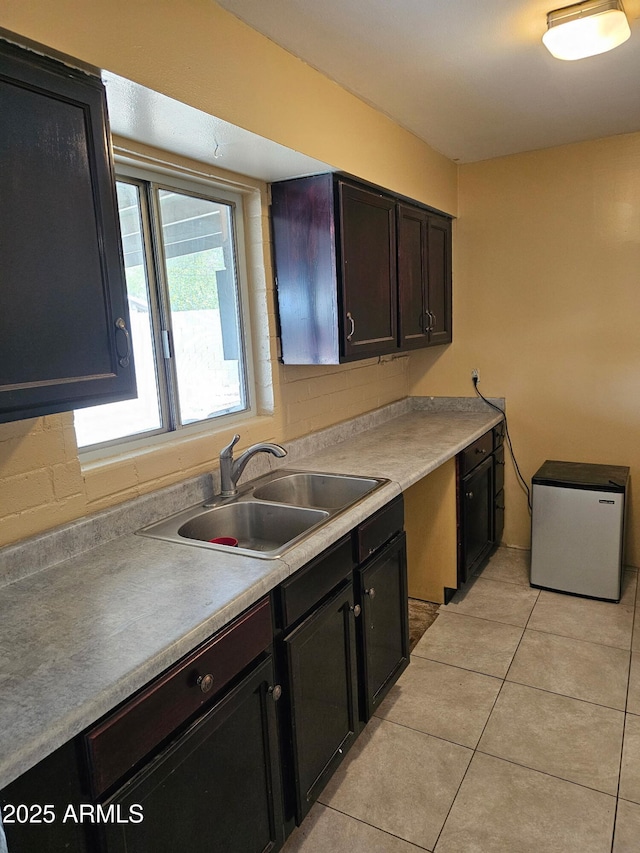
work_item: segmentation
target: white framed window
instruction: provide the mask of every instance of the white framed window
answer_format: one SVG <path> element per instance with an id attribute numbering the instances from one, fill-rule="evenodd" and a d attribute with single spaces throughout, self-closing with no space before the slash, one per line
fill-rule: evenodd
<path id="1" fill-rule="evenodd" d="M 75 410 L 75 425 L 78 447 L 83 451 L 113 447 L 134 439 L 194 428 L 223 417 L 252 411 L 251 343 L 243 330 L 248 308 L 244 254 L 242 195 L 214 185 L 128 167 L 117 171 L 116 184 L 138 394 L 138 399 Z"/>

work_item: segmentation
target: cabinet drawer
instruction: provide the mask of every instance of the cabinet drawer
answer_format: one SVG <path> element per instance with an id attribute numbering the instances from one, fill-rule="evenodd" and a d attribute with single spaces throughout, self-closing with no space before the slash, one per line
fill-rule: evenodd
<path id="1" fill-rule="evenodd" d="M 275 592 L 277 605 L 276 620 L 279 628 L 287 628 L 293 624 L 331 591 L 353 571 L 353 560 L 350 536 L 340 540 L 281 584 Z"/>
<path id="2" fill-rule="evenodd" d="M 356 528 L 355 535 L 355 542 L 356 562 L 361 563 L 404 528 L 404 505 L 402 496 L 399 496 L 392 501 Z"/>
<path id="3" fill-rule="evenodd" d="M 461 476 L 465 475 L 492 453 L 493 449 L 493 431 L 490 430 L 460 453 Z"/>
<path id="4" fill-rule="evenodd" d="M 146 687 L 136 696 L 88 732 L 85 736 L 93 795 L 98 797 L 196 712 L 272 643 L 271 609 L 269 599 L 265 598 L 218 633 L 203 645 Z M 209 675 L 214 679 L 210 689 L 203 693 L 205 683 L 200 680 Z"/>

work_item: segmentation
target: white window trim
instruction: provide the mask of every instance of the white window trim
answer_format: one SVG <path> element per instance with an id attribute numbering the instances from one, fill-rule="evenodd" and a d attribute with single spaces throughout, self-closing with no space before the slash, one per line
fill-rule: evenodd
<path id="1" fill-rule="evenodd" d="M 169 444 L 175 444 L 226 431 L 253 422 L 260 417 L 273 415 L 273 402 L 260 399 L 254 356 L 253 335 L 256 329 L 252 316 L 253 297 L 247 261 L 249 246 L 245 234 L 245 219 L 248 214 L 246 207 L 250 196 L 260 197 L 260 190 L 253 184 L 241 182 L 238 176 L 227 178 L 114 146 L 114 158 L 116 177 L 129 177 L 161 184 L 165 182 L 176 188 L 196 193 L 234 205 L 235 256 L 236 272 L 241 319 L 241 332 L 245 363 L 247 407 L 240 412 L 233 412 L 168 431 L 140 434 L 103 444 L 77 448 L 81 466 L 94 466 L 103 462 L 107 465 L 140 452 L 152 452 L 155 447 L 160 449 Z M 265 329 L 260 334 L 269 334 Z"/>

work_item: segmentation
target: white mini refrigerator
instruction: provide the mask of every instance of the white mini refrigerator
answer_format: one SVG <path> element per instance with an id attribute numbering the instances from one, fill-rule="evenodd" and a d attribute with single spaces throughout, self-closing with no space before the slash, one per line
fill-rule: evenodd
<path id="1" fill-rule="evenodd" d="M 620 601 L 622 585 L 625 501 L 629 477 L 629 467 L 577 463 L 547 460 L 532 478 L 532 540 L 530 581 L 532 586 L 605 600 Z"/>

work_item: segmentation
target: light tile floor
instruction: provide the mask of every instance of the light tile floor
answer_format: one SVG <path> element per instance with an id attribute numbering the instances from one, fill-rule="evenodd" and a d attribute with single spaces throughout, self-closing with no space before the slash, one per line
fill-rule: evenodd
<path id="1" fill-rule="evenodd" d="M 284 853 L 480 853 L 640 853 L 640 600 L 636 570 L 626 570 L 623 599 L 617 605 L 531 589 L 528 582 L 528 553 L 500 547 L 480 574 L 445 607 L 414 649 L 411 665 L 393 688 L 319 798 L 305 822 L 289 837 Z"/>

